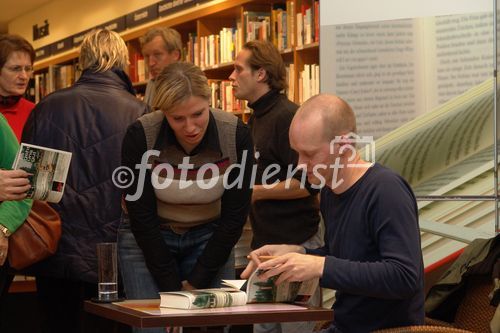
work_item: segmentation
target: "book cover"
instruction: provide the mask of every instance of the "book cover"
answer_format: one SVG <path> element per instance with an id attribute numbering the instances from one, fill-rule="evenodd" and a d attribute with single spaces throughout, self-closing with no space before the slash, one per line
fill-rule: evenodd
<path id="1" fill-rule="evenodd" d="M 24 170 L 30 174 L 29 178 L 31 187 L 27 194 L 27 198 L 57 203 L 60 201 L 64 192 L 65 185 L 71 159 L 72 153 L 64 151 L 23 143 L 22 142 L 13 164 L 13 170 L 20 169 Z"/>
<path id="2" fill-rule="evenodd" d="M 259 275 L 262 274 L 262 270 L 256 270 L 250 277 L 248 280 L 222 280 L 222 284 L 240 290 L 245 290 L 247 297 L 247 303 L 262 303 L 285 302 L 291 302 L 303 304 L 307 303 L 314 293 L 319 283 L 318 279 L 300 282 L 287 282 L 276 285 L 275 282 L 279 276 L 275 276 L 265 281 L 259 279 Z"/>
<path id="3" fill-rule="evenodd" d="M 237 289 L 229 288 L 214 288 L 212 289 L 199 289 L 187 291 L 164 292 L 160 292 L 160 307 L 180 309 L 196 309 L 215 308 L 236 306 L 245 305 L 247 300 L 246 293 Z"/>

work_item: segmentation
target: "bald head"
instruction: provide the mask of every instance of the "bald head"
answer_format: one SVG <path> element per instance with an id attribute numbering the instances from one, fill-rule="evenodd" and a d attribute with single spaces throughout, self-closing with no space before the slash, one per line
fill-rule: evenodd
<path id="1" fill-rule="evenodd" d="M 297 112 L 291 124 L 291 131 L 299 131 L 308 136 L 316 136 L 321 135 L 322 140 L 329 142 L 335 138 L 335 136 L 347 134 L 351 132 L 356 132 L 356 122 L 354 114 L 349 104 L 342 99 L 334 95 L 325 94 L 321 94 L 313 97 L 304 102 Z"/>

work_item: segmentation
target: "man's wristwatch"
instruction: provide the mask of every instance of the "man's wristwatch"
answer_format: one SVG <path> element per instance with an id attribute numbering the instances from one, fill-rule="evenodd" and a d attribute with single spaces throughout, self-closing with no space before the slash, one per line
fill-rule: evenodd
<path id="1" fill-rule="evenodd" d="M 0 232 L 6 237 L 7 237 L 11 236 L 11 232 L 5 227 L 6 226 L 0 225 Z"/>

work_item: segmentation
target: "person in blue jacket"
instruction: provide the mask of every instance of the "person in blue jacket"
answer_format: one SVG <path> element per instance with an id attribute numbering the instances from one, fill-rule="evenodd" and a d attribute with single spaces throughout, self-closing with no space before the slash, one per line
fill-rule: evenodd
<path id="1" fill-rule="evenodd" d="M 115 242 L 121 214 L 121 189 L 113 184 L 112 173 L 121 165 L 121 145 L 128 126 L 150 108 L 136 98 L 132 85 L 125 71 L 128 66 L 128 50 L 122 38 L 115 32 L 100 28 L 86 35 L 80 47 L 79 65 L 83 71 L 77 82 L 71 87 L 54 92 L 43 99 L 31 113 L 23 132 L 23 142 L 73 152 L 63 197 L 59 203 L 52 206 L 59 212 L 62 222 L 62 235 L 55 255 L 35 265 L 32 270 L 36 277 L 37 294 L 40 304 L 43 332 L 91 332 L 112 331 L 101 328 L 100 319 L 83 311 L 83 301 L 97 295 L 97 267 L 96 244 L 102 242 Z"/>
<path id="2" fill-rule="evenodd" d="M 260 277 L 265 279 L 278 274 L 277 285 L 283 281 L 303 281 L 319 277 L 321 286 L 337 290 L 333 311 L 333 324 L 324 332 L 370 332 L 376 329 L 424 324 L 424 299 L 423 266 L 416 199 L 409 185 L 401 176 L 377 163 L 363 161 L 355 148 L 356 121 L 351 107 L 340 98 L 332 95 L 317 95 L 304 103 L 293 118 L 289 133 L 291 146 L 299 155 L 299 165 L 303 165 L 310 183 L 321 188 L 320 208 L 325 220 L 325 246 L 317 249 L 307 249 L 298 245 L 266 245 L 250 253 L 252 259 L 241 277 L 248 277 L 256 267 L 267 271 Z M 261 263 L 258 258 L 263 255 L 278 256 L 271 260 Z"/>

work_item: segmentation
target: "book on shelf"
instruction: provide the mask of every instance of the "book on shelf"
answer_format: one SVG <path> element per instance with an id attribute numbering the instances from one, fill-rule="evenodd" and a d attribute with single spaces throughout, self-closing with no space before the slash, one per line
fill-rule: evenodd
<path id="1" fill-rule="evenodd" d="M 187 291 L 160 292 L 160 307 L 183 309 L 196 309 L 241 306 L 250 303 L 273 303 L 290 302 L 302 304 L 306 304 L 313 294 L 319 283 L 318 279 L 301 282 L 285 282 L 278 285 L 275 284 L 277 276 L 271 278 L 267 280 L 260 280 L 259 277 L 262 271 L 256 270 L 248 280 L 222 280 L 223 288 L 199 289 Z"/>
<path id="2" fill-rule="evenodd" d="M 23 143 L 22 142 L 13 164 L 13 170 L 22 169 L 30 174 L 29 178 L 31 186 L 27 194 L 27 198 L 57 203 L 61 200 L 64 190 L 71 160 L 72 153 L 70 152 L 59 150 Z"/>
<path id="3" fill-rule="evenodd" d="M 243 14 L 243 31 L 245 38 L 246 42 L 254 40 L 271 40 L 271 12 L 266 12 L 244 11 Z"/>

